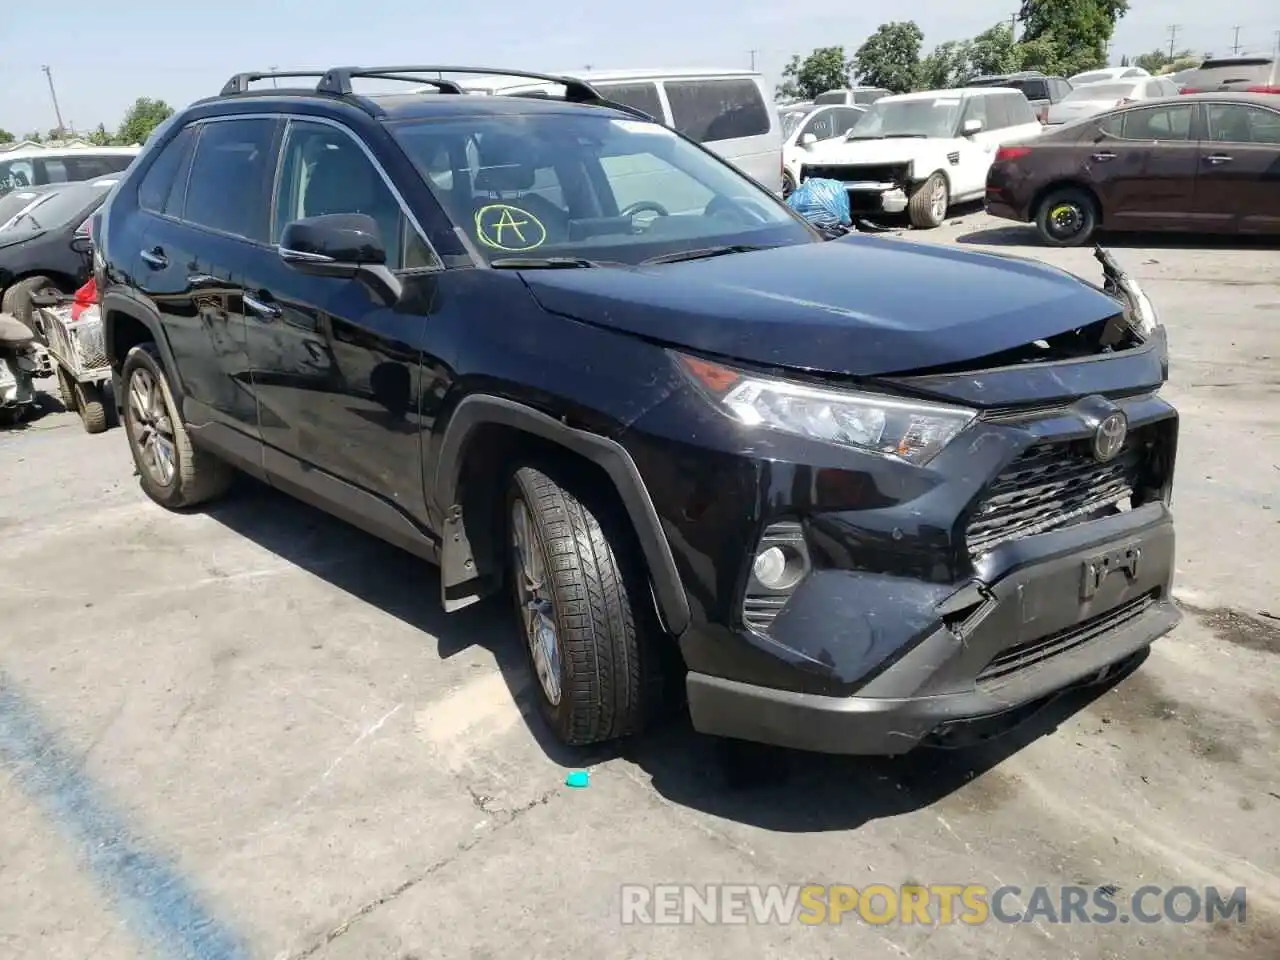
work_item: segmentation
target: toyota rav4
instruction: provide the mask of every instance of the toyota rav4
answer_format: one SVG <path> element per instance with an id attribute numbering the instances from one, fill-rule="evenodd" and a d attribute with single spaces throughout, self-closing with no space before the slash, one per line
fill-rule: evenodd
<path id="1" fill-rule="evenodd" d="M 95 224 L 95 264 L 120 411 L 144 491 L 164 508 L 185 509 L 223 494 L 237 468 L 439 565 L 441 602 L 452 612 L 499 591 L 511 592 L 545 718 L 564 741 L 580 745 L 636 732 L 680 693 L 701 732 L 829 752 L 889 754 L 1099 678 L 1173 628 L 1174 530 L 1169 505 L 1179 419 L 1159 394 L 1168 372 L 1165 334 L 1144 294 L 1103 251 L 1098 285 L 1036 263 L 855 233 L 829 240 L 757 183 L 695 143 L 573 78 L 518 74 L 554 83 L 555 97 L 465 96 L 447 67 L 334 68 L 297 87 L 255 87 L 265 74 L 237 74 L 220 94 L 185 108 L 155 134 Z M 437 92 L 371 96 L 352 91 L 369 78 L 431 85 Z"/>

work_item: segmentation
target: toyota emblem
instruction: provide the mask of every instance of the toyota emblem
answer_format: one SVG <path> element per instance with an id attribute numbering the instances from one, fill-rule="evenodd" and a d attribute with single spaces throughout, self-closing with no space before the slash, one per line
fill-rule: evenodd
<path id="1" fill-rule="evenodd" d="M 1123 412 L 1117 411 L 1110 414 L 1098 424 L 1093 439 L 1093 455 L 1098 462 L 1106 462 L 1115 458 L 1124 446 L 1127 434 L 1127 420 Z"/>

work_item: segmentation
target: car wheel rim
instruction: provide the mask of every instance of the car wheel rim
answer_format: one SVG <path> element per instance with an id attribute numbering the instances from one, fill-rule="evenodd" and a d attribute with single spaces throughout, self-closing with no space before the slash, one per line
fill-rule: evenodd
<path id="1" fill-rule="evenodd" d="M 146 369 L 136 369 L 130 379 L 128 397 L 129 424 L 138 448 L 143 467 L 155 482 L 163 486 L 170 486 L 176 473 L 176 459 L 172 419 L 163 398 L 157 379 Z"/>
<path id="2" fill-rule="evenodd" d="M 783 194 L 784 198 L 789 197 L 794 190 L 796 185 L 793 178 L 789 173 L 785 173 L 783 177 Z"/>
<path id="3" fill-rule="evenodd" d="M 1055 236 L 1064 238 L 1076 235 L 1083 229 L 1084 221 L 1083 211 L 1076 204 L 1062 203 L 1056 205 L 1050 210 L 1047 220 L 1050 230 Z"/>
<path id="4" fill-rule="evenodd" d="M 939 220 L 945 218 L 947 207 L 947 188 L 945 182 L 937 181 L 933 188 L 931 198 L 931 208 L 934 219 Z"/>
<path id="5" fill-rule="evenodd" d="M 512 544 L 515 557 L 515 571 L 519 607 L 535 671 L 546 698 L 553 705 L 558 705 L 561 697 L 560 672 L 561 663 L 558 636 L 542 552 L 536 536 L 530 511 L 522 499 L 517 499 L 512 506 Z"/>

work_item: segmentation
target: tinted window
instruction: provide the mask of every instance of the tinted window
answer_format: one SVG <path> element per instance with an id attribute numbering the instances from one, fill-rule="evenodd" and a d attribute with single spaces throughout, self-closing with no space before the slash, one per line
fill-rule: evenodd
<path id="1" fill-rule="evenodd" d="M 755 82 L 748 79 L 717 79 L 713 80 L 665 81 L 664 85 L 671 108 L 673 126 L 681 133 L 701 143 L 706 143 L 767 134 L 770 129 L 769 110 Z"/>
<path id="2" fill-rule="evenodd" d="M 457 228 L 469 234 L 480 253 L 492 260 L 515 256 L 574 256 L 629 263 L 676 250 L 730 243 L 811 243 L 815 236 L 775 197 L 730 166 L 657 124 L 586 111 L 511 118 L 485 115 L 392 122 L 387 126 L 419 169 L 428 175 L 442 148 L 452 156 L 469 155 L 468 171 L 455 168 L 453 190 L 431 187 Z"/>
<path id="3" fill-rule="evenodd" d="M 194 137 L 193 129 L 187 126 L 163 148 L 143 177 L 138 190 L 139 205 L 142 209 L 157 213 L 164 212 L 181 215 L 181 203 L 175 203 L 166 209 L 169 198 L 176 193 L 179 200 L 185 183 L 185 176 L 175 185 L 180 170 L 185 171 L 185 161 L 189 158 Z"/>
<path id="4" fill-rule="evenodd" d="M 433 265 L 435 260 L 416 233 L 409 226 L 398 201 L 369 159 L 349 135 L 327 125 L 296 121 L 290 122 L 283 150 L 280 177 L 277 187 L 272 240 L 278 240 L 286 224 L 297 219 L 337 213 L 363 213 L 373 218 L 387 252 L 388 265 L 395 269 L 410 265 L 419 267 Z M 403 241 L 408 236 L 411 249 L 402 256 Z"/>
<path id="5" fill-rule="evenodd" d="M 64 183 L 72 179 L 69 175 L 67 167 L 61 158 L 39 159 L 38 163 L 42 169 L 43 183 Z"/>
<path id="6" fill-rule="evenodd" d="M 117 156 L 94 156 L 76 155 L 62 158 L 69 173 L 69 179 L 77 181 L 91 180 L 124 171 L 135 158 L 127 155 Z"/>
<path id="7" fill-rule="evenodd" d="M 655 83 L 633 83 L 631 84 L 601 84 L 596 86 L 604 97 L 642 111 L 657 120 L 664 121 L 664 112 Z"/>
<path id="8" fill-rule="evenodd" d="M 277 122 L 267 119 L 240 119 L 202 124 L 191 167 L 182 218 L 195 224 L 253 240 L 267 240 L 267 218 L 263 201 L 266 178 L 271 167 L 271 144 Z"/>
<path id="9" fill-rule="evenodd" d="M 1014 82 L 1008 85 L 1014 86 L 1021 90 L 1028 100 L 1033 100 L 1050 99 L 1047 82 L 1042 79 L 1028 79 Z"/>
<path id="10" fill-rule="evenodd" d="M 1129 140 L 1148 140 L 1179 141 L 1189 139 L 1193 107 L 1190 103 L 1133 110 L 1115 115 L 1104 122 L 1102 129 L 1109 134 Z"/>
<path id="11" fill-rule="evenodd" d="M 1239 104 L 1206 104 L 1209 139 L 1217 142 L 1246 143 L 1269 145 L 1280 145 L 1280 113 L 1252 106 Z"/>

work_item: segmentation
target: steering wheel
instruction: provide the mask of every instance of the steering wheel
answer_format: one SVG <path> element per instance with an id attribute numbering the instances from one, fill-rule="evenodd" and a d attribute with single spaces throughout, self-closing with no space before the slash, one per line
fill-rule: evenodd
<path id="1" fill-rule="evenodd" d="M 724 195 L 716 195 L 704 208 L 704 216 L 726 215 L 751 224 L 767 223 L 769 219 L 766 211 L 760 204 L 753 200 L 742 198 L 732 200 Z"/>
<path id="2" fill-rule="evenodd" d="M 644 200 L 640 200 L 629 205 L 620 212 L 618 216 L 633 219 L 639 214 L 646 211 L 655 213 L 658 216 L 670 216 L 669 211 L 662 205 L 654 201 Z"/>

